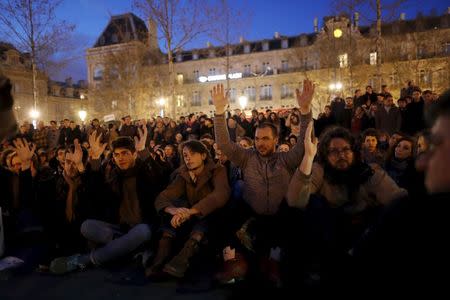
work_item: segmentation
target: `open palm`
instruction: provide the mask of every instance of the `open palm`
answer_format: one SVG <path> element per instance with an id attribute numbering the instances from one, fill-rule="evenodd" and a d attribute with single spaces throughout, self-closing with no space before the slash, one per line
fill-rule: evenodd
<path id="1" fill-rule="evenodd" d="M 296 89 L 296 96 L 298 104 L 303 115 L 304 114 L 308 113 L 311 109 L 311 105 L 314 93 L 315 87 L 315 85 L 310 80 L 306 79 L 303 82 L 303 88 L 301 93 L 299 89 Z"/>

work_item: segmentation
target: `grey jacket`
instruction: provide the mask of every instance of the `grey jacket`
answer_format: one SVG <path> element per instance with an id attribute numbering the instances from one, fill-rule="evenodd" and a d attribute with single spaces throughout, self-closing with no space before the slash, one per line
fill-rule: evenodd
<path id="1" fill-rule="evenodd" d="M 285 198 L 289 183 L 291 177 L 303 158 L 304 152 L 304 138 L 307 126 L 311 119 L 311 114 L 300 115 L 300 133 L 298 137 L 298 142 L 288 153 L 274 153 L 269 157 L 263 157 L 254 149 L 244 149 L 230 141 L 227 129 L 226 121 L 224 115 L 216 115 L 214 120 L 216 139 L 218 146 L 229 159 L 237 166 L 241 168 L 244 180 L 243 194 L 243 198 L 257 214 L 264 215 L 273 215 L 277 212 L 283 199 Z"/>
<path id="2" fill-rule="evenodd" d="M 407 195 L 407 191 L 399 187 L 385 171 L 375 164 L 371 164 L 370 166 L 374 172 L 368 181 L 360 186 L 358 191 L 353 197 L 353 199 L 349 199 L 348 190 L 344 185 L 337 185 L 329 183 L 324 176 L 324 168 L 319 164 L 314 162 L 311 175 L 305 175 L 297 168 L 289 186 L 287 199 L 289 206 L 305 209 L 309 202 L 310 194 L 317 194 L 326 198 L 331 207 L 345 207 L 344 211 L 349 214 L 357 214 L 370 207 L 389 204 L 394 200 L 403 197 Z"/>

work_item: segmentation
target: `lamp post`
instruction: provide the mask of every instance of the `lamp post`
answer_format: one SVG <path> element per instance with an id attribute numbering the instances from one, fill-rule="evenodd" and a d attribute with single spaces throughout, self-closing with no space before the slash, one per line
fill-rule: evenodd
<path id="1" fill-rule="evenodd" d="M 166 103 L 166 99 L 162 97 L 161 98 L 157 100 L 157 103 L 160 107 L 160 116 L 163 117 L 164 117 L 164 108 Z"/>
<path id="2" fill-rule="evenodd" d="M 40 112 L 35 108 L 31 110 L 29 114 L 32 119 L 32 122 L 35 129 L 37 126 L 37 121 L 40 115 Z"/>
<path id="3" fill-rule="evenodd" d="M 84 110 L 80 110 L 78 113 L 78 115 L 83 124 L 84 124 L 84 122 L 87 116 L 87 112 Z"/>
<path id="4" fill-rule="evenodd" d="M 244 95 L 240 96 L 238 100 L 239 102 L 239 104 L 242 110 L 244 110 L 248 103 L 248 97 Z"/>

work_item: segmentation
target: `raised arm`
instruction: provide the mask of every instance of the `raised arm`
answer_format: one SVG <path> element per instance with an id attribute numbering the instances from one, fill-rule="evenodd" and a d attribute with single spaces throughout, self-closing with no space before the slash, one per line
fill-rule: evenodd
<path id="1" fill-rule="evenodd" d="M 244 149 L 240 147 L 236 144 L 231 141 L 229 135 L 226 121 L 225 112 L 228 105 L 228 94 L 225 94 L 223 85 L 221 84 L 215 86 L 211 92 L 212 99 L 214 104 L 216 113 L 215 114 L 214 122 L 216 142 L 217 142 L 219 149 L 221 149 L 225 155 L 227 155 L 232 162 L 241 168 L 245 165 L 248 158 L 248 155 Z"/>
<path id="2" fill-rule="evenodd" d="M 298 142 L 290 151 L 286 153 L 282 153 L 288 167 L 294 169 L 299 165 L 303 157 L 304 153 L 304 142 L 305 138 L 306 130 L 312 118 L 311 109 L 311 105 L 314 93 L 315 85 L 309 80 L 304 80 L 303 85 L 303 89 L 301 93 L 297 88 L 296 91 L 296 96 L 297 100 L 300 110 L 300 130 L 298 138 L 297 137 Z"/>
<path id="3" fill-rule="evenodd" d="M 317 138 L 312 135 L 313 122 L 311 121 L 308 125 L 304 139 L 304 155 L 301 163 L 291 180 L 288 190 L 287 197 L 287 201 L 289 206 L 300 208 L 305 208 L 309 200 L 309 195 L 317 190 L 318 182 L 320 178 L 319 169 L 315 167 L 315 173 L 313 174 L 313 164 L 314 158 L 317 152 L 317 146 L 318 142 Z"/>

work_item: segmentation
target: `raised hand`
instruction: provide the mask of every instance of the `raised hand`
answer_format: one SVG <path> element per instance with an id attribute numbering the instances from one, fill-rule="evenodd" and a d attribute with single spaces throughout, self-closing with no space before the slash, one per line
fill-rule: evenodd
<path id="1" fill-rule="evenodd" d="M 134 137 L 136 151 L 141 151 L 145 149 L 145 147 L 147 136 L 147 128 L 144 124 L 143 129 L 139 128 L 138 127 L 138 131 L 139 139 L 138 137 Z"/>
<path id="2" fill-rule="evenodd" d="M 224 90 L 223 84 L 219 84 L 215 86 L 214 86 L 212 91 L 211 92 L 211 96 L 214 106 L 215 106 L 216 114 L 220 114 L 219 115 L 224 113 L 229 103 L 228 100 L 228 92 L 225 93 Z"/>
<path id="3" fill-rule="evenodd" d="M 313 122 L 312 120 L 308 125 L 308 126 L 306 130 L 304 142 L 305 153 L 305 157 L 307 157 L 313 159 L 315 156 L 317 152 L 318 139 L 314 136 L 312 136 Z"/>
<path id="4" fill-rule="evenodd" d="M 300 108 L 300 113 L 305 114 L 309 113 L 311 109 L 311 105 L 314 93 L 315 87 L 315 85 L 310 80 L 306 79 L 303 82 L 303 89 L 301 93 L 298 88 L 297 90 L 296 88 L 296 96 L 298 104 Z"/>
<path id="5" fill-rule="evenodd" d="M 15 145 L 15 150 L 20 159 L 21 159 L 22 163 L 31 161 L 32 158 L 36 149 L 36 145 L 32 144 L 29 144 L 27 140 L 18 138 L 13 141 L 14 147 Z"/>
<path id="6" fill-rule="evenodd" d="M 104 151 L 107 145 L 107 143 L 101 143 L 102 134 L 100 134 L 97 138 L 97 131 L 93 131 L 89 136 L 89 146 L 90 144 L 89 152 L 89 156 L 90 158 L 95 160 L 99 159 L 102 154 Z"/>

